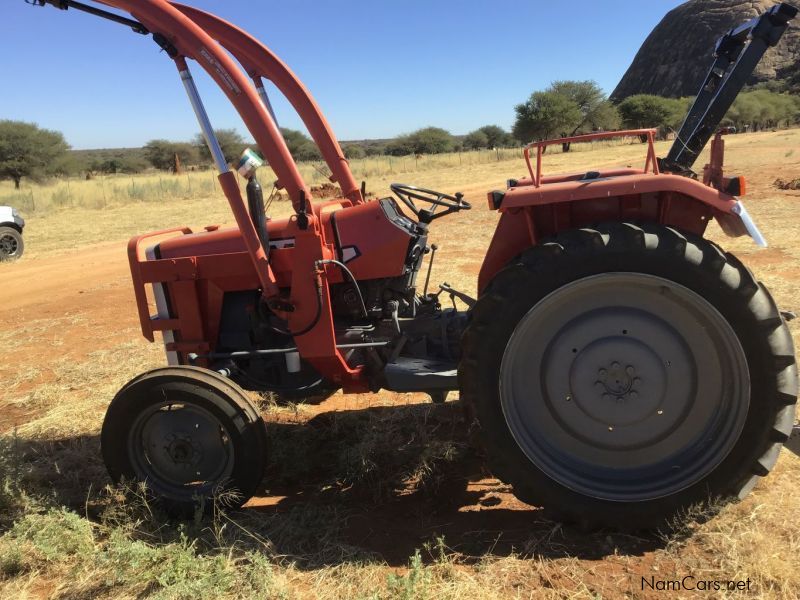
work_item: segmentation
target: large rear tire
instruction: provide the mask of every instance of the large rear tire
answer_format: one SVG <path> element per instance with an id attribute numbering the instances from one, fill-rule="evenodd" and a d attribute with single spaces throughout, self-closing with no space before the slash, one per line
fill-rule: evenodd
<path id="1" fill-rule="evenodd" d="M 254 494 L 262 478 L 266 462 L 266 429 L 263 421 L 242 390 L 236 384 L 209 370 L 187 366 L 157 368 L 133 379 L 118 392 L 108 408 L 101 432 L 102 454 L 112 480 L 116 482 L 123 480 L 145 482 L 149 491 L 171 512 L 179 516 L 191 516 L 198 508 L 210 509 L 216 501 L 228 507 L 239 507 Z"/>
<path id="2" fill-rule="evenodd" d="M 791 336 L 769 293 L 738 260 L 709 241 L 662 226 L 613 223 L 559 234 L 552 240 L 525 252 L 496 276 L 479 299 L 463 341 L 463 355 L 459 370 L 461 396 L 474 411 L 493 474 L 511 485 L 519 499 L 545 508 L 554 517 L 591 526 L 642 528 L 659 526 L 689 507 L 713 498 L 744 497 L 772 468 L 793 427 L 797 392 L 797 372 Z"/>

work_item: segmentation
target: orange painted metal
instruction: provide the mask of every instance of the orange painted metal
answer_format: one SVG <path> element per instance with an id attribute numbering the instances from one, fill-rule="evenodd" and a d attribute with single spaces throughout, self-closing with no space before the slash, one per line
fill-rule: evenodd
<path id="1" fill-rule="evenodd" d="M 143 272 L 143 265 L 148 264 L 142 253 L 142 243 L 146 240 L 177 233 L 191 234 L 192 230 L 185 227 L 178 227 L 145 234 L 132 238 L 128 243 L 127 250 L 138 314 L 143 335 L 150 341 L 154 341 L 154 330 L 164 330 L 154 325 L 149 312 L 145 284 L 154 282 L 148 277 L 146 278 Z"/>
<path id="2" fill-rule="evenodd" d="M 282 187 L 286 189 L 296 209 L 299 208 L 300 192 L 304 190 L 306 199 L 310 202 L 312 197 L 310 190 L 303 180 L 279 130 L 261 101 L 251 82 L 221 46 L 204 30 L 191 19 L 166 0 L 98 0 L 103 4 L 124 10 L 141 22 L 153 33 L 160 33 L 172 43 L 182 57 L 194 59 L 211 77 L 227 97 L 239 114 L 272 168 L 275 172 Z"/>
<path id="3" fill-rule="evenodd" d="M 234 55 L 252 79 L 263 78 L 270 80 L 287 99 L 295 109 L 305 125 L 332 173 L 331 180 L 339 184 L 345 197 L 355 204 L 364 202 L 359 188 L 352 174 L 347 160 L 332 130 L 317 104 L 308 90 L 283 61 L 268 49 L 265 45 L 245 31 L 210 13 L 175 2 L 170 3 L 196 23 Z"/>
<path id="4" fill-rule="evenodd" d="M 234 173 L 229 171 L 218 176 L 221 187 L 228 200 L 238 227 L 250 256 L 262 289 L 262 295 L 267 299 L 276 297 L 280 293 L 265 250 L 262 246 L 256 230 L 244 203 Z"/>
<path id="5" fill-rule="evenodd" d="M 530 143 L 524 147 L 523 152 L 533 186 L 538 187 L 543 184 L 542 167 L 542 157 L 546 148 L 552 145 L 560 145 L 568 143 L 583 143 L 620 137 L 647 137 L 648 149 L 644 170 L 651 169 L 654 174 L 658 174 L 658 167 L 654 147 L 654 137 L 656 133 L 656 129 L 634 129 L 606 132 L 598 132 L 575 136 L 545 140 Z M 532 147 L 537 149 L 535 173 L 530 155 Z"/>
<path id="6" fill-rule="evenodd" d="M 367 391 L 370 384 L 362 367 L 351 367 L 337 348 L 329 286 L 343 281 L 339 268 L 320 262 L 338 257 L 348 245 L 357 250 L 347 263 L 357 280 L 395 277 L 403 272 L 410 234 L 390 220 L 378 202 L 365 202 L 331 129 L 305 87 L 271 51 L 244 31 L 206 12 L 166 0 L 100 0 L 104 4 L 127 11 L 153 32 L 163 34 L 177 50 L 176 62 L 181 69 L 185 58 L 194 59 L 205 69 L 234 105 L 291 199 L 296 212 L 305 211 L 309 226 L 301 227 L 297 217 L 267 223 L 271 242 L 277 245 L 267 253 L 261 245 L 232 172 L 221 175 L 219 179 L 237 223 L 238 229 L 212 229 L 196 233 L 184 227 L 136 237 L 127 246 L 142 332 L 152 342 L 155 331 L 173 331 L 174 341 L 167 345 L 185 362 L 187 353 L 213 351 L 219 332 L 225 292 L 262 290 L 267 298 L 280 298 L 289 305 L 279 315 L 287 319 L 300 354 L 326 378 L 349 392 Z M 722 178 L 722 145 L 712 156 L 707 185 L 687 177 L 660 173 L 654 147 L 655 129 L 595 133 L 539 142 L 525 146 L 524 155 L 530 177 L 505 192 L 499 208 L 500 219 L 479 275 L 479 290 L 483 290 L 494 275 L 521 251 L 562 230 L 612 220 L 659 222 L 702 234 L 711 218 L 717 218 L 725 231 L 735 236 L 745 233 L 741 220 L 733 211 L 737 199 L 720 191 Z M 345 196 L 326 203 L 313 203 L 310 190 L 304 182 L 276 124 L 254 87 L 263 77 L 273 82 L 300 114 Z M 587 142 L 625 136 L 646 137 L 647 151 L 643 169 L 608 169 L 589 179 L 580 173 L 544 176 L 541 158 L 549 145 Z M 170 316 L 151 319 L 144 286 L 151 283 L 164 285 L 170 300 Z M 157 260 L 145 260 L 141 253 L 143 242 L 178 232 L 182 235 L 161 241 Z M 531 161 L 531 148 L 537 149 L 535 169 Z M 243 73 L 228 52 L 244 66 Z"/>
<path id="7" fill-rule="evenodd" d="M 505 193 L 499 210 L 501 217 L 479 274 L 478 290 L 482 291 L 498 271 L 526 248 L 564 229 L 589 226 L 602 221 L 661 222 L 702 236 L 710 219 L 715 218 L 726 233 L 733 236 L 744 235 L 746 231 L 740 218 L 734 211 L 737 198 L 722 191 L 727 180 L 721 177 L 724 147 L 719 135 L 712 144 L 711 162 L 706 167 L 703 182 L 685 176 L 660 172 L 654 148 L 654 128 L 610 132 L 603 132 L 532 143 L 525 147 L 524 154 L 530 177 L 520 181 Z M 623 168 L 601 170 L 591 178 L 586 178 L 586 172 L 546 176 L 542 173 L 541 160 L 546 146 L 567 143 L 589 142 L 615 137 L 646 137 L 647 150 L 643 169 Z M 535 171 L 531 161 L 531 148 L 537 148 Z M 528 227 L 521 228 L 521 218 Z M 490 194 L 490 206 L 494 208 Z"/>

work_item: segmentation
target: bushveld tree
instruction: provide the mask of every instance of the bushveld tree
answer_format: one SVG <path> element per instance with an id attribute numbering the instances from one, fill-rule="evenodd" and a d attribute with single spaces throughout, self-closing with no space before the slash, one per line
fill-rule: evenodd
<path id="1" fill-rule="evenodd" d="M 242 153 L 248 144 L 240 133 L 234 129 L 217 129 L 215 133 L 225 159 L 229 163 L 234 163 L 238 161 Z M 204 137 L 201 133 L 196 135 L 194 142 L 199 150 L 200 156 L 209 162 L 212 158 Z"/>
<path id="2" fill-rule="evenodd" d="M 386 153 L 386 148 L 383 144 L 377 143 L 368 143 L 365 148 L 366 156 L 373 156 L 382 155 Z"/>
<path id="3" fill-rule="evenodd" d="M 182 142 L 175 142 L 162 139 L 148 141 L 144 148 L 144 156 L 155 168 L 165 170 L 170 170 L 174 167 L 175 161 L 175 157 L 177 154 L 181 164 L 186 165 L 197 161 L 197 147 L 193 144 Z"/>
<path id="4" fill-rule="evenodd" d="M 435 154 L 449 152 L 454 149 L 455 141 L 452 135 L 447 131 L 443 129 L 435 127 L 425 127 L 409 134 L 403 135 L 398 137 L 387 145 L 386 152 L 389 154 L 398 156 L 412 154 Z"/>
<path id="5" fill-rule="evenodd" d="M 665 98 L 660 96 L 645 94 L 638 94 L 629 97 L 622 101 L 617 107 L 624 126 L 628 128 L 658 128 L 662 136 L 671 129 L 677 129 L 686 113 L 688 104 L 686 99 Z"/>
<path id="6" fill-rule="evenodd" d="M 465 149 L 497 148 L 514 146 L 516 143 L 513 136 L 500 127 L 495 125 L 488 125 L 479 128 L 469 133 L 463 138 L 462 142 Z"/>
<path id="7" fill-rule="evenodd" d="M 300 131 L 286 128 L 280 129 L 289 150 L 295 160 L 300 161 L 319 160 L 321 155 L 316 145 L 307 135 Z"/>
<path id="8" fill-rule="evenodd" d="M 496 125 L 487 125 L 475 130 L 486 135 L 488 139 L 488 148 L 495 148 L 510 147 L 516 145 L 514 138 L 511 134 L 502 128 Z"/>
<path id="9" fill-rule="evenodd" d="M 415 153 L 414 152 L 414 147 L 410 135 L 407 134 L 399 136 L 387 144 L 384 150 L 386 154 L 394 156 L 403 156 Z"/>
<path id="10" fill-rule="evenodd" d="M 513 130 L 514 137 L 525 143 L 538 139 L 550 138 L 562 135 L 571 135 L 601 129 L 615 129 L 619 123 L 619 116 L 616 109 L 596 83 L 592 81 L 555 81 L 546 90 L 534 92 L 526 102 L 516 106 L 515 110 L 517 115 Z"/>
<path id="11" fill-rule="evenodd" d="M 512 131 L 515 138 L 524 143 L 544 139 L 556 137 L 575 126 L 581 119 L 580 110 L 576 103 L 569 98 L 551 91 L 539 91 L 533 93 L 527 101 L 515 107 L 516 119 Z"/>
<path id="12" fill-rule="evenodd" d="M 485 149 L 489 147 L 489 138 L 485 133 L 479 130 L 476 130 L 469 133 L 463 138 L 462 143 L 463 148 L 467 150 Z"/>
<path id="13" fill-rule="evenodd" d="M 554 81 L 550 87 L 550 91 L 567 97 L 577 104 L 582 118 L 572 129 L 566 132 L 570 135 L 598 130 L 615 129 L 619 124 L 619 116 L 613 104 L 607 99 L 605 94 L 596 82 L 590 80 L 584 81 Z"/>
<path id="14" fill-rule="evenodd" d="M 38 179 L 57 172 L 66 157 L 69 146 L 60 132 L 43 129 L 32 123 L 7 120 L 0 120 L 0 179 L 10 179 L 14 181 L 16 190 L 20 188 L 20 182 L 23 177 Z"/>
<path id="15" fill-rule="evenodd" d="M 362 158 L 366 155 L 366 151 L 362 145 L 358 144 L 346 144 L 342 149 L 344 153 L 346 158 L 351 159 L 355 159 Z"/>
<path id="16" fill-rule="evenodd" d="M 757 129 L 790 125 L 800 120 L 800 97 L 782 93 L 777 93 L 763 88 L 744 92 L 739 95 L 726 115 L 723 123 L 742 129 L 750 127 Z"/>
<path id="17" fill-rule="evenodd" d="M 135 155 L 118 155 L 113 157 L 93 162 L 90 166 L 89 171 L 110 174 L 122 173 L 131 174 L 140 173 L 146 170 L 148 166 L 147 161 L 142 157 Z"/>

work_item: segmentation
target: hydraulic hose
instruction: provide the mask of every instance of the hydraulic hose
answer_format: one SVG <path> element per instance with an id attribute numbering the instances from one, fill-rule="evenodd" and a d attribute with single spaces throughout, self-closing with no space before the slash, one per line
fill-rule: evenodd
<path id="1" fill-rule="evenodd" d="M 271 325 L 271 329 L 277 333 L 288 336 L 295 337 L 306 334 L 314 328 L 321 318 L 323 298 L 323 289 L 321 279 L 321 266 L 327 264 L 335 264 L 345 272 L 352 284 L 358 296 L 361 308 L 366 319 L 369 319 L 369 314 L 366 308 L 362 293 L 354 276 L 344 263 L 333 259 L 317 260 L 315 264 L 317 308 L 316 315 L 309 325 L 298 331 L 285 330 Z"/>
<path id="2" fill-rule="evenodd" d="M 354 276 L 351 271 L 347 268 L 345 264 L 337 260 L 331 259 L 319 260 L 317 264 L 335 264 L 345 272 L 352 283 L 352 285 L 358 296 L 363 313 L 366 319 L 369 319 L 369 315 L 365 305 L 362 293 Z"/>

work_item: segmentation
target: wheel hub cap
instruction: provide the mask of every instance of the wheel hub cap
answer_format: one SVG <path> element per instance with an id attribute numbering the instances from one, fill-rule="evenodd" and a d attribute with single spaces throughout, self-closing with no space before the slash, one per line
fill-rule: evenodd
<path id="1" fill-rule="evenodd" d="M 16 240 L 12 236 L 8 235 L 0 236 L 0 253 L 7 256 L 11 256 L 15 254 L 18 249 L 18 245 Z"/>
<path id="2" fill-rule="evenodd" d="M 500 391 L 502 409 L 511 433 L 526 456 L 546 474 L 568 488 L 597 498 L 624 501 L 652 499 L 674 493 L 702 479 L 728 454 L 742 429 L 749 402 L 749 378 L 743 350 L 731 327 L 713 306 L 692 291 L 669 280 L 638 273 L 609 273 L 578 280 L 559 288 L 537 303 L 520 321 L 510 339 L 501 364 Z"/>
<path id="3" fill-rule="evenodd" d="M 214 415 L 204 408 L 192 404 L 163 403 L 143 412 L 136 420 L 131 430 L 129 444 L 132 448 L 131 456 L 136 458 L 134 466 L 140 479 L 145 480 L 156 491 L 165 496 L 177 496 L 188 486 L 203 488 L 212 487 L 228 478 L 233 469 L 233 451 L 227 432 Z"/>

